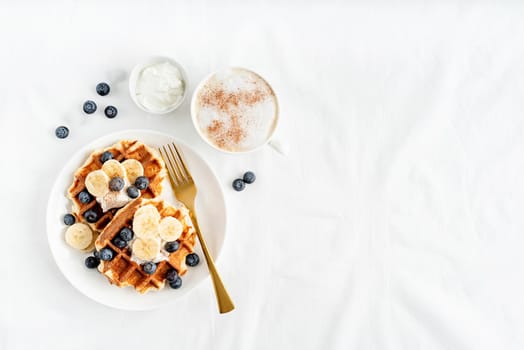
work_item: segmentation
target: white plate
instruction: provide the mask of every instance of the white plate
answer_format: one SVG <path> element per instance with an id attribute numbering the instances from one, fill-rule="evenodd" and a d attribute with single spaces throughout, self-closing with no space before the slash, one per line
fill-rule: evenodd
<path id="1" fill-rule="evenodd" d="M 146 130 L 130 130 L 112 134 L 99 138 L 81 149 L 72 157 L 59 174 L 51 191 L 47 209 L 47 229 L 48 239 L 51 251 L 59 268 L 72 285 L 88 297 L 98 302 L 114 308 L 129 310 L 146 310 L 160 307 L 172 302 L 188 292 L 209 275 L 200 244 L 196 244 L 195 251 L 201 257 L 200 264 L 195 267 L 188 267 L 188 271 L 182 278 L 183 284 L 180 289 L 174 290 L 167 286 L 161 291 L 151 291 L 144 295 L 140 295 L 131 287 L 121 288 L 111 285 L 105 277 L 96 270 L 87 269 L 84 264 L 84 259 L 90 254 L 84 254 L 70 247 L 65 243 L 64 234 L 67 226 L 63 222 L 63 216 L 71 211 L 71 203 L 66 196 L 67 190 L 71 184 L 75 170 L 82 165 L 93 150 L 106 147 L 123 139 L 136 139 L 150 146 L 155 147 L 171 142 L 175 142 L 179 145 L 183 152 L 198 188 L 196 203 L 200 226 L 213 257 L 217 259 L 224 240 L 227 214 L 222 190 L 214 173 L 207 163 L 192 149 L 171 136 L 158 132 Z M 162 197 L 173 203 L 174 199 L 169 183 L 166 178 Z"/>

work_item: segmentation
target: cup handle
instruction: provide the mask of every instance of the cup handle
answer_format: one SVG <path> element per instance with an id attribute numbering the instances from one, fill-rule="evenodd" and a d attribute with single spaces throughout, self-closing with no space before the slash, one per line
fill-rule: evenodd
<path id="1" fill-rule="evenodd" d="M 286 143 L 278 139 L 271 139 L 268 144 L 271 148 L 280 154 L 284 156 L 287 156 L 289 152 L 289 145 Z"/>

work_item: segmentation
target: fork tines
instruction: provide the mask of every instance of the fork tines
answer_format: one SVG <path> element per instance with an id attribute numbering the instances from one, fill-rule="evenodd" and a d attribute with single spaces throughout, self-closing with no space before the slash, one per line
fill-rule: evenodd
<path id="1" fill-rule="evenodd" d="M 170 176 L 174 182 L 180 184 L 193 181 L 192 177 L 185 162 L 181 152 L 175 143 L 170 143 L 159 148 L 162 157 L 166 163 L 167 168 Z"/>

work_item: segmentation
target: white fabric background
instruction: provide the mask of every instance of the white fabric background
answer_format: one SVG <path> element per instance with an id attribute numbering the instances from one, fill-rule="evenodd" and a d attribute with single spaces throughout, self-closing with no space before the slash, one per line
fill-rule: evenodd
<path id="1" fill-rule="evenodd" d="M 524 4 L 516 1 L 394 3 L 279 2 L 147 1 L 53 1 L 26 3 L 5 0 L 0 3 L 0 144 L 2 151 L 1 182 L 0 349 L 141 349 L 524 349 L 524 254 L 524 180 Z M 229 213 L 229 226 L 219 268 L 238 308 L 232 314 L 218 315 L 209 279 L 169 308 L 148 312 L 122 312 L 96 304 L 71 287 L 55 265 L 47 245 L 44 221 L 48 192 L 62 164 L 83 144 L 112 131 L 141 127 L 165 131 L 188 142 L 212 164 L 224 186 Z M 137 63 L 154 54 L 173 56 L 187 67 L 191 90 L 210 71 L 233 64 L 253 68 L 273 84 L 281 102 L 282 120 L 277 135 L 291 146 L 287 158 L 267 148 L 251 155 L 221 155 L 199 139 L 189 120 L 189 98 L 177 112 L 165 118 L 145 115 L 131 103 L 125 83 L 115 85 L 110 100 L 121 112 L 115 120 L 82 114 L 81 103 L 94 96 L 94 85 L 119 68 L 128 71 Z M 257 172 L 258 181 L 241 194 L 231 191 L 229 182 L 248 168 Z M 72 133 L 66 141 L 54 138 L 54 127 L 67 124 Z"/>

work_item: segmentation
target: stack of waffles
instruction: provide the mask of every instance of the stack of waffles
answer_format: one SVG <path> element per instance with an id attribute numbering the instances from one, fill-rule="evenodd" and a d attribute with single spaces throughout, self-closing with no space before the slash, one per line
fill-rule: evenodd
<path id="1" fill-rule="evenodd" d="M 167 173 L 163 159 L 155 149 L 135 140 L 123 140 L 111 146 L 92 152 L 82 166 L 75 172 L 72 184 L 68 190 L 68 196 L 72 202 L 72 214 L 76 222 L 67 229 L 65 239 L 69 245 L 84 252 L 93 252 L 93 256 L 88 257 L 85 262 L 87 267 L 96 268 L 113 284 L 120 287 L 131 286 L 139 293 L 162 289 L 167 282 L 172 288 L 179 288 L 181 284 L 180 276 L 187 272 L 186 260 L 190 266 L 198 263 L 198 257 L 194 252 L 195 240 L 196 236 L 186 208 L 180 204 L 172 205 L 160 198 Z"/>

